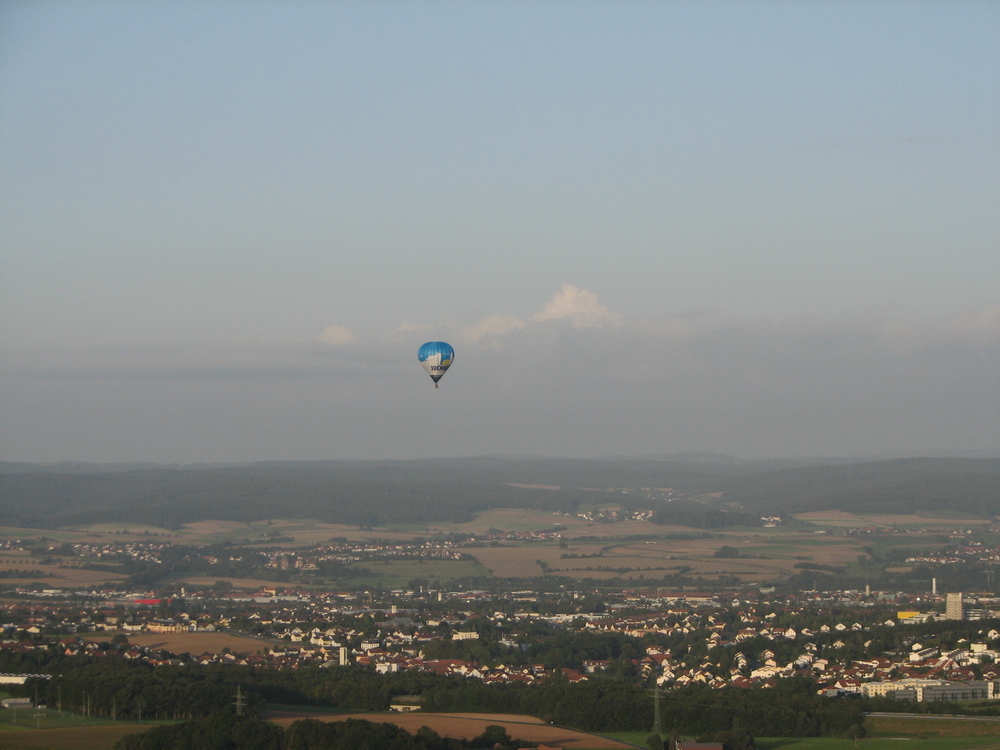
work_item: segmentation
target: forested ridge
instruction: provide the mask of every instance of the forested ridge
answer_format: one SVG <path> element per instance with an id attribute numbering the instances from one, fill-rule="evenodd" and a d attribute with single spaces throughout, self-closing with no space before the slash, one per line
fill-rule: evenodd
<path id="1" fill-rule="evenodd" d="M 0 526 L 53 527 L 113 521 L 169 527 L 204 519 L 254 521 L 290 516 L 327 522 L 377 526 L 389 522 L 467 521 L 476 513 L 501 506 L 565 512 L 604 501 L 656 510 L 660 522 L 710 527 L 746 523 L 761 514 L 830 509 L 871 513 L 950 512 L 982 517 L 1000 514 L 1000 459 L 915 458 L 881 462 L 802 464 L 732 461 L 516 459 L 484 458 L 417 461 L 265 463 L 241 466 L 178 467 L 0 464 Z M 670 488 L 671 502 L 642 488 Z"/>
<path id="2" fill-rule="evenodd" d="M 465 678 L 418 673 L 383 675 L 352 667 L 318 668 L 283 671 L 262 671 L 223 666 L 171 668 L 152 668 L 131 664 L 64 664 L 57 679 L 31 681 L 14 691 L 30 696 L 37 687 L 39 699 L 77 711 L 86 704 L 93 715 L 122 718 L 201 719 L 230 707 L 240 689 L 250 716 L 260 716 L 267 703 L 322 706 L 333 708 L 385 711 L 395 696 L 421 695 L 423 711 L 450 713 L 468 712 L 522 714 L 588 732 L 649 730 L 655 714 L 649 686 L 632 680 L 602 679 L 573 684 L 561 677 L 536 685 L 513 684 L 489 685 Z M 740 727 L 756 736 L 812 736 L 839 735 L 858 730 L 871 702 L 817 696 L 815 682 L 796 678 L 780 681 L 773 690 L 711 689 L 701 685 L 663 692 L 660 702 L 664 725 L 694 736 Z"/>

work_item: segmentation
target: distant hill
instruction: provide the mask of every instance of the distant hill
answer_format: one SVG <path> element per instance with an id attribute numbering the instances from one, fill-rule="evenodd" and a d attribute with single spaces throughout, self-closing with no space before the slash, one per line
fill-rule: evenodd
<path id="1" fill-rule="evenodd" d="M 723 477 L 719 486 L 727 500 L 737 502 L 748 510 L 788 513 L 833 509 L 857 513 L 911 513 L 916 510 L 931 511 L 951 510 L 981 517 L 1000 515 L 1000 459 L 913 458 L 866 463 L 802 467 L 752 473 L 738 477 Z"/>
<path id="2" fill-rule="evenodd" d="M 734 524 L 755 515 L 831 509 L 870 513 L 900 513 L 949 510 L 980 516 L 1000 515 L 1000 459 L 922 458 L 853 463 L 790 461 L 749 462 L 709 453 L 665 458 L 575 460 L 488 457 L 410 461 L 339 462 L 268 462 L 231 466 L 182 466 L 0 463 L 0 526 L 51 527 L 115 521 L 170 527 L 203 519 L 251 521 L 280 517 L 305 517 L 330 522 L 378 526 L 391 522 L 463 521 L 488 508 L 516 507 L 566 511 L 602 500 L 593 489 L 630 491 L 607 496 L 610 501 L 649 508 L 651 501 L 642 499 L 641 488 L 671 488 L 679 501 L 652 503 L 663 520 L 690 518 L 692 513 L 730 513 Z M 727 524 L 726 517 L 698 523 L 707 527 Z M 555 490 L 533 489 L 525 484 L 560 488 Z"/>

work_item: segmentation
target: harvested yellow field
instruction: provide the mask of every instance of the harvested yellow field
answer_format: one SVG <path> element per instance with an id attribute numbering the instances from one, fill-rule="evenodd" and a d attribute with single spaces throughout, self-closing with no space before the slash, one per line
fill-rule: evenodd
<path id="1" fill-rule="evenodd" d="M 860 516 L 843 511 L 835 510 L 825 510 L 823 511 L 818 511 L 794 514 L 795 518 L 806 521 L 815 521 L 815 522 L 848 520 L 855 521 L 861 518 Z"/>
<path id="2" fill-rule="evenodd" d="M 889 526 L 898 526 L 912 528 L 929 527 L 927 528 L 957 527 L 964 528 L 991 524 L 990 519 L 977 519 L 943 518 L 915 515 L 876 515 L 874 516 L 865 516 L 871 523 Z"/>
<path id="3" fill-rule="evenodd" d="M 34 582 L 45 584 L 47 588 L 57 589 L 90 585 L 109 581 L 118 581 L 127 577 L 122 574 L 71 567 L 62 567 L 58 565 L 40 565 L 36 559 L 24 558 L 13 558 L 11 559 L 0 559 L 0 570 L 24 570 L 39 571 L 41 576 L 25 576 L 4 578 L 5 583 L 20 584 Z"/>
<path id="4" fill-rule="evenodd" d="M 795 565 L 803 561 L 836 566 L 855 562 L 866 540 L 840 537 L 819 539 L 813 534 L 750 534 L 743 533 L 673 540 L 646 540 L 623 543 L 592 541 L 580 542 L 570 537 L 563 549 L 554 543 L 478 548 L 465 550 L 497 576 L 535 576 L 542 570 L 537 561 L 545 562 L 550 574 L 578 578 L 608 579 L 620 575 L 629 579 L 663 577 L 682 567 L 688 568 L 684 575 L 707 577 L 733 575 L 748 581 L 764 581 L 799 572 Z M 745 556 L 730 558 L 714 556 L 724 546 L 734 547 Z"/>
<path id="5" fill-rule="evenodd" d="M 37 565 L 38 561 L 30 552 L 17 550 L 0 550 L 0 564 L 8 565 L 19 564 L 28 564 Z"/>
<path id="6" fill-rule="evenodd" d="M 183 576 L 182 582 L 195 586 L 211 586 L 219 581 L 225 581 L 231 584 L 234 588 L 255 591 L 259 589 L 282 589 L 296 588 L 297 584 L 286 582 L 279 582 L 262 579 L 239 578 L 228 576 Z"/>
<path id="7" fill-rule="evenodd" d="M 488 547 L 465 550 L 474 556 L 479 563 L 492 572 L 492 576 L 507 577 L 533 577 L 541 574 L 541 568 L 537 565 L 536 560 L 541 559 L 551 565 L 559 559 L 558 549 L 553 545 L 532 547 L 521 546 L 505 547 Z"/>
<path id="8" fill-rule="evenodd" d="M 235 522 L 221 521 L 201 521 L 193 523 L 184 524 L 182 528 L 185 532 L 196 535 L 205 536 L 227 533 L 237 529 L 249 528 L 249 524 Z"/>

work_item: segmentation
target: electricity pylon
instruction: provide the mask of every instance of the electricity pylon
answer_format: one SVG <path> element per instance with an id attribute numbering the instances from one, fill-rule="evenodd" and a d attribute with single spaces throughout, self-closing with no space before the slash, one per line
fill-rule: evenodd
<path id="1" fill-rule="evenodd" d="M 660 702 L 660 688 L 658 683 L 654 683 L 654 687 L 652 691 L 654 700 L 654 718 L 652 732 L 658 736 L 662 740 L 663 735 L 661 725 Z"/>

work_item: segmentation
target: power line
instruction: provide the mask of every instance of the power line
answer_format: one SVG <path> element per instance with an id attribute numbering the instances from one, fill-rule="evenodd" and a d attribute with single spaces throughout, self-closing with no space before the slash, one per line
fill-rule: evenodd
<path id="1" fill-rule="evenodd" d="M 654 719 L 652 731 L 655 734 L 662 740 L 661 716 L 660 711 L 660 688 L 659 683 L 654 683 L 654 687 L 652 691 L 654 700 Z"/>

